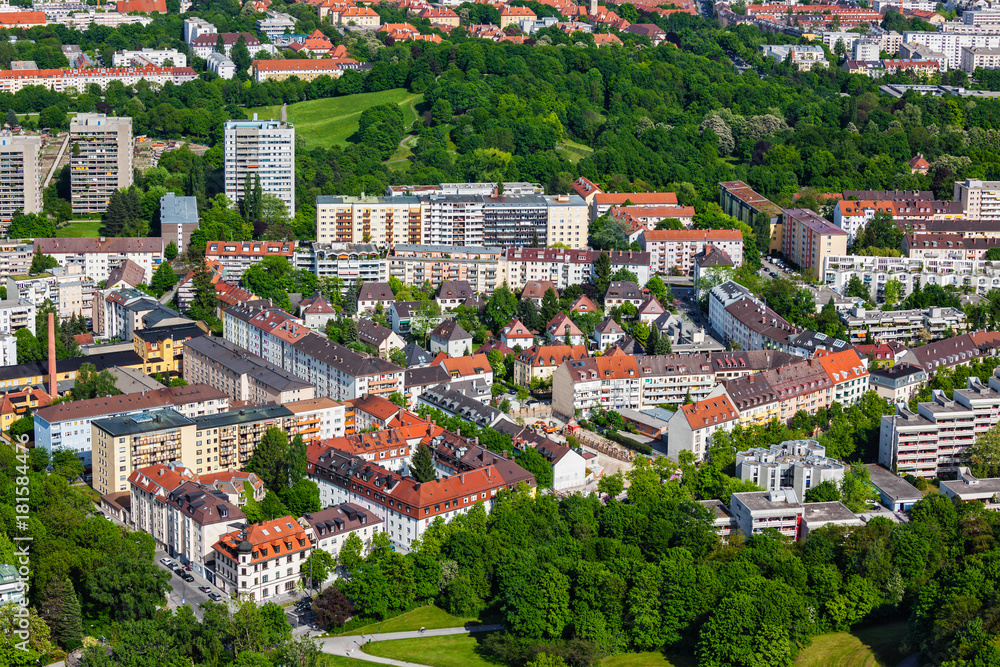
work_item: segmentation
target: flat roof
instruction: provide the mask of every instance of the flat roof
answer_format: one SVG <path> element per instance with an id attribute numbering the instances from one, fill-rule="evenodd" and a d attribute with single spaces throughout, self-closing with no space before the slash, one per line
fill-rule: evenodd
<path id="1" fill-rule="evenodd" d="M 804 505 L 803 520 L 807 522 L 824 523 L 834 522 L 843 523 L 854 523 L 861 524 L 860 519 L 843 504 L 839 501 L 808 503 Z"/>
<path id="2" fill-rule="evenodd" d="M 871 481 L 882 493 L 896 501 L 915 499 L 922 499 L 923 495 L 916 487 L 881 465 L 875 464 L 867 464 Z"/>
<path id="3" fill-rule="evenodd" d="M 192 420 L 171 409 L 164 409 L 132 415 L 93 421 L 93 425 L 98 427 L 115 437 L 130 435 L 134 435 L 171 428 L 178 428 L 193 424 Z"/>

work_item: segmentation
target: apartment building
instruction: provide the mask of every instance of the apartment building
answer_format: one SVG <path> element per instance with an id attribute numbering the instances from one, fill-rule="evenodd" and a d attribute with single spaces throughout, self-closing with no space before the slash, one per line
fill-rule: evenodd
<path id="1" fill-rule="evenodd" d="M 728 307 L 740 301 L 747 300 L 759 305 L 764 305 L 749 289 L 733 281 L 727 281 L 712 288 L 709 292 L 708 300 L 709 304 L 709 322 L 713 329 L 727 341 L 732 340 L 734 334 L 733 327 L 735 320 L 727 311 Z"/>
<path id="2" fill-rule="evenodd" d="M 8 278 L 7 284 L 8 296 L 0 301 L 0 334 L 13 334 L 20 329 L 28 329 L 32 334 L 36 334 L 36 305 L 20 297 L 16 285 L 12 279 Z"/>
<path id="3" fill-rule="evenodd" d="M 589 214 L 589 205 L 582 197 L 575 195 L 546 195 L 547 225 L 544 245 L 552 245 L 559 244 L 571 249 L 586 249 L 588 242 Z"/>
<path id="4" fill-rule="evenodd" d="M 248 178 L 253 188 L 259 176 L 263 194 L 273 194 L 284 202 L 290 218 L 295 216 L 295 164 L 294 160 L 295 132 L 292 124 L 274 120 L 260 120 L 230 120 L 226 122 L 224 132 L 225 163 L 225 194 L 234 203 L 243 199 L 245 186 Z"/>
<path id="5" fill-rule="evenodd" d="M 135 332 L 150 328 L 187 325 L 194 324 L 193 320 L 181 316 L 176 312 L 144 293 L 132 288 L 124 288 L 103 293 L 96 292 L 92 301 L 92 310 L 99 311 L 94 313 L 94 331 L 103 337 L 123 341 L 134 341 Z"/>
<path id="6" fill-rule="evenodd" d="M 337 559 L 341 549 L 351 535 L 356 535 L 365 547 L 366 552 L 376 533 L 385 531 L 385 521 L 377 514 L 352 503 L 342 503 L 316 512 L 304 514 L 300 521 L 305 527 L 307 535 L 316 549 L 321 549 Z"/>
<path id="7" fill-rule="evenodd" d="M 293 413 L 286 407 L 279 405 L 266 405 L 258 407 L 236 409 L 194 419 L 191 428 L 194 433 L 196 450 L 195 455 L 201 456 L 203 441 L 205 448 L 205 463 L 211 468 L 203 472 L 242 470 L 247 466 L 264 434 L 271 427 L 276 427 L 287 432 Z M 201 465 L 201 458 L 195 458 L 195 465 Z M 195 472 L 201 475 L 201 468 L 196 468 Z"/>
<path id="8" fill-rule="evenodd" d="M 482 428 L 495 428 L 500 422 L 509 421 L 507 415 L 499 410 L 459 391 L 450 388 L 446 385 L 441 385 L 424 390 L 417 398 L 417 406 L 424 405 L 435 410 L 439 410 L 447 416 L 455 416 L 472 423 Z"/>
<path id="9" fill-rule="evenodd" d="M 71 271 L 58 267 L 47 272 L 52 274 L 44 277 L 32 277 L 20 278 L 16 280 L 17 289 L 22 300 L 41 307 L 47 299 L 55 307 L 57 316 L 61 319 L 67 319 L 73 316 L 90 316 L 91 308 L 95 285 L 94 281 L 84 278 L 78 267 L 72 267 Z"/>
<path id="10" fill-rule="evenodd" d="M 297 243 L 293 241 L 211 241 L 206 244 L 205 260 L 217 262 L 221 265 L 225 279 L 234 283 L 239 282 L 246 270 L 270 256 L 277 256 L 284 257 L 292 263 Z M 239 193 L 242 199 L 242 185 Z"/>
<path id="11" fill-rule="evenodd" d="M 9 242 L 0 242 L 0 276 L 8 276 L 28 273 L 33 259 L 33 247 L 32 243 L 23 243 L 11 241 Z"/>
<path id="12" fill-rule="evenodd" d="M 935 307 L 922 310 L 918 309 L 887 311 L 870 311 L 861 306 L 856 306 L 846 313 L 840 313 L 841 320 L 847 326 L 850 342 L 854 344 L 864 343 L 869 338 L 876 343 L 895 341 L 910 342 L 916 341 L 920 335 L 929 334 L 935 338 L 949 337 L 968 328 L 968 323 L 965 315 L 960 309 Z"/>
<path id="13" fill-rule="evenodd" d="M 474 293 L 491 294 L 505 279 L 500 265 L 504 250 L 498 247 L 475 246 L 423 245 L 405 244 L 396 246 L 388 260 L 389 274 L 407 285 L 418 285 L 427 280 L 436 285 L 446 281 L 466 281 Z"/>
<path id="14" fill-rule="evenodd" d="M 963 466 L 958 469 L 957 480 L 944 480 L 940 482 L 941 493 L 947 497 L 963 503 L 976 502 L 982 503 L 985 508 L 991 510 L 1000 510 L 1000 504 L 997 500 L 1000 495 L 1000 478 L 978 478 L 973 475 L 968 467 Z"/>
<path id="15" fill-rule="evenodd" d="M 422 242 L 429 245 L 480 246 L 484 245 L 484 197 L 479 195 L 431 195 L 421 199 L 423 219 Z"/>
<path id="16" fill-rule="evenodd" d="M 191 235 L 199 227 L 199 218 L 197 204 L 197 198 L 193 196 L 180 197 L 171 192 L 160 198 L 160 212 L 161 236 L 164 240 L 164 247 L 173 242 L 181 253 L 185 250 L 191 239 Z"/>
<path id="17" fill-rule="evenodd" d="M 995 426 L 1000 418 L 1000 378 L 993 376 L 985 385 L 977 378 L 968 378 L 965 389 L 956 388 L 950 400 L 940 389 L 932 391 L 932 401 L 919 403 L 915 412 L 902 405 L 897 405 L 896 414 L 882 416 L 879 445 L 879 463 L 901 475 L 909 474 L 929 478 L 952 474 L 967 463 L 963 452 L 981 435 Z"/>
<path id="18" fill-rule="evenodd" d="M 292 402 L 314 399 L 315 388 L 306 381 L 225 339 L 205 336 L 187 342 L 183 351 L 183 374 L 186 381 L 207 385 L 224 394 L 232 400 L 258 405 L 273 403 L 286 405 Z"/>
<path id="19" fill-rule="evenodd" d="M 743 257 L 743 241 L 742 232 L 735 230 L 645 230 L 639 236 L 642 249 L 650 254 L 650 270 L 655 273 L 667 275 L 691 275 L 694 270 L 695 256 L 711 247 L 715 247 L 727 253 L 735 265 L 741 264 Z"/>
<path id="20" fill-rule="evenodd" d="M 1000 34 L 992 33 L 987 29 L 983 29 L 976 32 L 966 34 L 955 32 L 930 32 L 908 31 L 903 32 L 903 45 L 916 45 L 923 46 L 933 51 L 943 53 L 946 58 L 947 69 L 957 69 L 961 67 L 962 48 L 987 48 L 994 49 L 1000 47 Z"/>
<path id="21" fill-rule="evenodd" d="M 287 430 L 290 438 L 300 435 L 307 444 L 344 436 L 348 432 L 347 413 L 347 405 L 325 397 L 286 402 L 281 404 L 294 414 L 286 419 Z"/>
<path id="22" fill-rule="evenodd" d="M 317 239 L 319 244 L 346 243 L 370 243 L 379 248 L 392 248 L 398 245 L 420 244 L 422 231 L 422 212 L 420 199 L 412 196 L 386 197 L 318 196 L 316 200 Z"/>
<path id="23" fill-rule="evenodd" d="M 556 369 L 566 362 L 585 358 L 589 356 L 585 345 L 581 344 L 574 345 L 546 345 L 542 346 L 534 345 L 521 352 L 514 360 L 514 383 L 521 386 L 530 387 L 533 380 L 546 380 L 551 378 Z"/>
<path id="24" fill-rule="evenodd" d="M 157 547 L 184 565 L 190 565 L 194 573 L 213 582 L 214 574 L 210 565 L 213 545 L 226 533 L 247 520 L 240 508 L 232 503 L 224 492 L 202 483 L 189 469 L 177 464 L 159 464 L 135 470 L 129 477 L 129 495 L 131 502 L 131 521 L 134 528 L 153 536 Z"/>
<path id="25" fill-rule="evenodd" d="M 668 457 L 677 462 L 681 451 L 691 451 L 697 461 L 704 461 L 709 454 L 713 434 L 720 430 L 728 432 L 739 422 L 739 414 L 733 402 L 724 393 L 682 406 L 668 421 Z"/>
<path id="26" fill-rule="evenodd" d="M 92 113 L 79 113 L 70 121 L 70 172 L 71 200 L 73 212 L 79 214 L 104 213 L 114 192 L 133 185 L 133 150 L 132 119 L 128 117 L 109 117 L 104 114 Z M 85 85 L 77 90 L 87 89 Z"/>
<path id="27" fill-rule="evenodd" d="M 160 464 L 168 464 L 175 461 L 195 460 L 194 432 L 192 420 L 171 409 L 160 409 L 130 415 L 106 418 L 92 421 L 92 446 L 93 488 L 102 495 L 128 490 L 128 478 L 135 469 Z M 205 470 L 209 472 L 217 468 L 205 463 Z M 207 458 L 199 455 L 198 460 Z"/>
<path id="28" fill-rule="evenodd" d="M 42 86 L 58 93 L 65 93 L 71 89 L 86 90 L 92 85 L 97 85 L 103 91 L 113 82 L 118 81 L 127 86 L 135 86 L 144 82 L 162 86 L 166 84 L 180 85 L 198 78 L 197 73 L 191 67 L 169 67 L 165 68 L 148 66 L 131 68 L 107 68 L 87 67 L 72 69 L 16 69 L 0 71 L 0 92 L 16 93 L 30 86 Z M 90 28 L 88 23 L 82 30 Z"/>
<path id="29" fill-rule="evenodd" d="M 820 354 L 812 358 L 744 377 L 724 382 L 723 387 L 739 413 L 740 424 L 765 424 L 775 419 L 788 423 L 800 409 L 811 415 L 835 402 L 845 406 L 856 404 L 868 388 L 868 371 L 865 363 L 853 348 L 840 352 Z"/>
<path id="30" fill-rule="evenodd" d="M 813 440 L 791 440 L 767 448 L 759 447 L 736 453 L 736 476 L 739 480 L 752 482 L 766 491 L 779 490 L 786 487 L 794 490 L 797 497 L 804 498 L 808 490 L 826 481 L 832 482 L 839 487 L 844 477 L 845 466 L 842 462 L 827 457 L 825 448 Z"/>
<path id="31" fill-rule="evenodd" d="M 954 201 L 960 203 L 965 212 L 967 218 L 971 220 L 1000 220 L 1000 181 L 986 181 L 975 179 L 967 179 L 962 182 L 956 181 L 954 185 Z M 996 46 L 1000 48 L 1000 34 L 994 38 L 998 41 Z"/>
<path id="32" fill-rule="evenodd" d="M 385 327 L 365 318 L 359 318 L 357 325 L 359 341 L 376 349 L 382 358 L 389 358 L 392 349 L 403 349 L 407 343 L 390 328 Z"/>
<path id="33" fill-rule="evenodd" d="M 270 81 L 283 81 L 291 77 L 296 77 L 304 81 L 311 81 L 322 76 L 329 76 L 333 78 L 339 78 L 346 69 L 365 69 L 371 66 L 360 65 L 351 58 L 338 58 L 334 59 L 308 60 L 284 59 L 253 60 L 250 70 L 251 77 L 259 83 Z"/>
<path id="34" fill-rule="evenodd" d="M 251 33 L 217 32 L 214 27 L 210 30 L 202 28 L 200 24 L 197 28 L 192 25 L 192 29 L 187 40 L 193 55 L 204 59 L 215 52 L 220 38 L 223 43 L 224 56 L 231 57 L 232 49 L 242 37 L 248 49 L 253 56 L 261 46 L 259 39 Z"/>
<path id="35" fill-rule="evenodd" d="M 848 234 L 847 244 L 852 244 L 857 236 L 871 220 L 877 212 L 881 212 L 893 215 L 894 209 L 892 200 L 845 200 L 838 201 L 834 209 L 834 224 Z"/>
<path id="36" fill-rule="evenodd" d="M 793 490 L 789 489 L 771 491 L 736 493 L 731 496 L 730 509 L 739 530 L 746 538 L 769 529 L 774 529 L 784 536 L 796 540 L 801 537 L 801 524 L 806 510 Z"/>
<path id="37" fill-rule="evenodd" d="M 627 205 L 640 208 L 669 206 L 678 206 L 678 201 L 676 193 L 670 192 L 613 193 L 597 192 L 592 191 L 593 195 L 591 207 L 591 221 L 607 213 L 613 208 Z"/>
<path id="38" fill-rule="evenodd" d="M 226 339 L 284 369 L 316 387 L 316 395 L 341 400 L 359 397 L 369 393 L 386 396 L 403 391 L 403 369 L 380 358 L 356 353 L 313 332 L 279 309 L 258 305 L 233 306 L 223 311 L 223 325 Z"/>
<path id="39" fill-rule="evenodd" d="M 388 280 L 388 260 L 374 244 L 352 243 L 306 243 L 298 245 L 292 258 L 295 268 L 306 270 L 320 277 L 338 278 L 344 281 L 344 292 L 359 279 L 365 282 L 384 282 Z"/>
<path id="40" fill-rule="evenodd" d="M 875 368 L 870 371 L 869 381 L 871 386 L 880 396 L 894 405 L 907 405 L 916 394 L 929 377 L 926 371 L 919 367 L 911 364 L 898 364 L 887 368 Z"/>
<path id="41" fill-rule="evenodd" d="M 564 313 L 560 311 L 545 327 L 545 331 L 548 339 L 553 342 L 567 344 L 572 346 L 579 345 L 585 345 L 586 341 L 586 337 L 582 330 Z M 643 319 L 640 311 L 640 317 L 641 321 L 645 322 L 648 320 Z"/>
<path id="42" fill-rule="evenodd" d="M 500 282 L 506 281 L 512 289 L 519 289 L 531 281 L 551 281 L 557 289 L 561 290 L 571 285 L 592 282 L 595 276 L 595 263 L 601 251 L 542 248 L 509 248 L 504 251 L 499 264 Z M 607 251 L 611 264 L 612 275 L 623 268 L 635 273 L 639 283 L 644 285 L 651 276 L 649 252 L 617 251 Z"/>
<path id="43" fill-rule="evenodd" d="M 810 209 L 786 209 L 784 217 L 782 251 L 786 258 L 802 270 L 819 276 L 823 270 L 826 257 L 833 255 L 844 255 L 847 251 L 847 232 L 829 222 Z"/>
<path id="44" fill-rule="evenodd" d="M 639 390 L 640 378 L 638 366 L 634 357 L 622 353 L 569 361 L 558 367 L 553 374 L 553 394 L 552 405 L 553 413 L 571 418 L 579 411 L 581 416 L 586 416 L 592 408 L 599 407 L 608 410 L 633 407 L 639 404 Z"/>
<path id="45" fill-rule="evenodd" d="M 254 602 L 264 602 L 281 595 L 293 593 L 300 578 L 300 567 L 315 547 L 306 530 L 291 515 L 248 525 L 225 534 L 212 546 L 216 577 L 215 584 L 228 595 L 248 599 Z"/>
<path id="46" fill-rule="evenodd" d="M 725 213 L 748 225 L 753 225 L 755 217 L 760 213 L 766 214 L 770 221 L 771 233 L 767 249 L 762 246 L 761 240 L 757 240 L 759 250 L 762 255 L 781 251 L 783 238 L 783 212 L 781 208 L 755 191 L 742 181 L 720 183 L 720 205 Z"/>
<path id="47" fill-rule="evenodd" d="M 231 80 L 236 74 L 236 64 L 228 57 L 221 53 L 211 53 L 206 59 L 206 69 L 216 74 L 222 79 Z"/>
<path id="48" fill-rule="evenodd" d="M 995 248 L 1000 248 L 1000 238 L 992 236 L 986 237 L 964 237 L 954 233 L 935 233 L 933 234 L 908 234 L 903 238 L 902 249 L 907 257 L 915 259 L 945 259 L 968 260 L 985 260 L 986 253 Z"/>
<path id="49" fill-rule="evenodd" d="M 143 391 L 85 400 L 72 401 L 41 408 L 34 412 L 35 446 L 43 448 L 51 453 L 55 449 L 63 448 L 75 452 L 88 469 L 92 464 L 92 432 L 91 425 L 93 421 L 116 416 L 127 416 L 169 408 L 189 418 L 220 413 L 229 409 L 229 397 L 221 391 L 204 384 L 193 383 L 186 386 L 165 388 L 152 391 Z"/>
<path id="50" fill-rule="evenodd" d="M 951 286 L 961 289 L 970 289 L 983 296 L 993 289 L 1000 289 L 1000 268 L 993 263 L 980 260 L 969 260 L 930 258 L 924 259 L 900 257 L 879 257 L 845 255 L 841 256 L 830 256 L 826 259 L 824 278 L 826 285 L 843 294 L 852 277 L 857 276 L 869 290 L 873 300 L 880 298 L 887 283 L 891 280 L 898 281 L 902 287 L 902 297 L 907 297 L 918 285 L 922 288 L 930 285 Z"/>
<path id="51" fill-rule="evenodd" d="M 448 522 L 460 515 L 464 515 L 479 502 L 489 512 L 500 489 L 512 488 L 525 479 L 524 470 L 512 463 L 496 465 L 492 463 L 420 484 L 411 478 L 389 470 L 379 465 L 330 447 L 315 445 L 308 450 L 308 476 L 319 485 L 322 503 L 329 505 L 350 502 L 385 519 L 385 529 L 394 547 L 403 552 L 408 551 L 414 540 L 419 539 L 430 524 L 439 517 Z"/>
<path id="52" fill-rule="evenodd" d="M 169 67 L 187 67 L 187 55 L 175 49 L 156 49 L 144 48 L 139 50 L 125 50 L 115 52 L 112 61 L 114 67 L 146 67 L 150 66 L 161 67 L 167 67 L 166 62 L 170 62 Z"/>
<path id="53" fill-rule="evenodd" d="M 467 332 L 453 319 L 445 319 L 430 333 L 430 352 L 434 354 L 442 352 L 451 357 L 459 357 L 473 350 L 473 340 L 471 335 Z"/>
<path id="54" fill-rule="evenodd" d="M 125 237 L 111 238 L 101 237 L 99 238 L 35 238 L 33 246 L 33 252 L 51 255 L 63 268 L 82 267 L 82 274 L 96 282 L 105 281 L 109 278 L 111 271 L 127 260 L 131 260 L 145 271 L 146 279 L 150 278 L 163 260 L 164 240 L 158 237 L 136 238 Z"/>
<path id="55" fill-rule="evenodd" d="M 743 299 L 725 307 L 722 325 L 726 341 L 739 349 L 746 350 L 761 350 L 768 349 L 790 351 L 793 347 L 790 337 L 800 331 L 771 309 L 755 300 Z"/>
<path id="56" fill-rule="evenodd" d="M 0 135 L 0 231 L 6 237 L 6 229 L 14 215 L 22 213 L 40 213 L 42 208 L 41 187 L 41 174 L 39 156 L 41 145 L 41 136 L 15 135 L 3 131 Z"/>

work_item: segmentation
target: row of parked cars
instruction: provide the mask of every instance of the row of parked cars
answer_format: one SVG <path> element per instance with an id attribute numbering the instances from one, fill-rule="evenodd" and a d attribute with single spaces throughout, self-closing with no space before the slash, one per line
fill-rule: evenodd
<path id="1" fill-rule="evenodd" d="M 164 567 L 173 572 L 187 583 L 194 583 L 194 577 L 190 572 L 191 568 L 190 565 L 184 566 L 180 564 L 176 564 L 168 558 L 161 558 L 160 562 Z M 209 586 L 199 586 L 198 590 L 209 595 L 207 596 L 214 601 L 218 601 L 222 599 L 222 595 L 213 591 Z"/>

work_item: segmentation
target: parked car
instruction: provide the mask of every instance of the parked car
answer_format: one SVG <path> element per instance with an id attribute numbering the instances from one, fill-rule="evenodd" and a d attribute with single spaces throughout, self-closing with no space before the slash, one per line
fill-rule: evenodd
<path id="1" fill-rule="evenodd" d="M 168 565 L 172 562 L 167 558 L 161 558 L 159 562 L 162 564 L 167 565 Z"/>
<path id="2" fill-rule="evenodd" d="M 194 577 L 186 572 L 183 572 L 180 576 L 184 581 L 189 583 L 194 581 Z"/>
<path id="3" fill-rule="evenodd" d="M 213 592 L 209 593 L 209 598 L 213 600 L 213 601 L 217 601 L 221 600 L 222 596 L 218 593 L 216 592 Z"/>
<path id="4" fill-rule="evenodd" d="M 173 569 L 174 573 L 181 577 L 182 577 L 187 573 L 179 566 Z"/>
<path id="5" fill-rule="evenodd" d="M 202 586 L 198 587 L 198 590 L 204 593 L 208 593 L 212 591 L 211 590 L 208 586 Z"/>

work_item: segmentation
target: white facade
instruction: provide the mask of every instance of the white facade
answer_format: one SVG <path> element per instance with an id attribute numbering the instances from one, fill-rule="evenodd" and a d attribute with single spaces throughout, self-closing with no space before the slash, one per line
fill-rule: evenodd
<path id="1" fill-rule="evenodd" d="M 183 36 L 184 40 L 189 44 L 201 35 L 208 34 L 217 34 L 218 30 L 213 24 L 202 18 L 193 17 L 184 19 Z"/>
<path id="2" fill-rule="evenodd" d="M 963 47 L 978 48 L 1000 48 L 1000 34 L 960 34 L 944 32 L 903 32 L 903 44 L 918 44 L 945 55 L 948 69 L 954 69 L 961 67 L 961 51 Z"/>
<path id="3" fill-rule="evenodd" d="M 218 53 L 211 53 L 206 59 L 206 66 L 208 70 L 215 73 L 222 79 L 232 79 L 235 75 L 236 71 L 236 67 L 232 60 L 226 55 Z"/>
<path id="4" fill-rule="evenodd" d="M 144 49 L 138 50 L 129 50 L 116 52 L 112 60 L 115 67 L 145 66 L 152 65 L 158 67 L 187 67 L 187 55 L 175 49 Z M 167 65 L 167 60 L 173 64 Z"/>
<path id="5" fill-rule="evenodd" d="M 256 121 L 230 120 L 225 125 L 225 172 L 226 196 L 235 203 L 243 198 L 246 176 L 250 176 L 252 188 L 255 183 L 255 177 L 259 175 L 263 192 L 275 195 L 285 203 L 289 217 L 295 217 L 295 164 L 294 160 L 295 132 L 291 124 L 273 120 Z"/>
<path id="6" fill-rule="evenodd" d="M 890 280 L 898 281 L 902 286 L 902 297 L 909 295 L 917 285 L 924 287 L 929 285 L 952 286 L 959 288 L 970 288 L 979 294 L 984 295 L 993 289 L 1000 289 L 1000 269 L 996 263 L 980 260 L 925 259 L 843 255 L 826 257 L 824 262 L 825 268 L 823 276 L 825 284 L 841 294 L 845 293 L 851 278 L 857 276 L 870 291 L 873 299 L 879 295 Z"/>
<path id="7" fill-rule="evenodd" d="M 3 131 L 0 135 L 0 227 L 5 230 L 13 216 L 22 213 L 40 213 L 42 208 L 40 158 L 41 136 L 20 135 L 15 136 Z"/>

